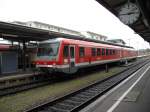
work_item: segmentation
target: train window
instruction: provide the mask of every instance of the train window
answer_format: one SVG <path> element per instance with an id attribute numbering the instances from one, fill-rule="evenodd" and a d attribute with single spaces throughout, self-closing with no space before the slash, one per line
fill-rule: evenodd
<path id="1" fill-rule="evenodd" d="M 105 50 L 106 49 L 102 48 L 102 55 L 105 55 Z"/>
<path id="2" fill-rule="evenodd" d="M 115 50 L 113 49 L 112 53 L 113 51 L 113 56 L 115 54 Z"/>
<path id="3" fill-rule="evenodd" d="M 121 52 L 119 49 L 117 53 L 120 54 Z"/>
<path id="4" fill-rule="evenodd" d="M 73 58 L 74 58 L 74 47 L 70 47 L 70 57 Z"/>
<path id="5" fill-rule="evenodd" d="M 121 52 L 118 50 L 116 50 L 116 54 L 119 54 Z"/>
<path id="6" fill-rule="evenodd" d="M 109 55 L 112 55 L 111 50 L 110 48 L 109 51 Z"/>
<path id="7" fill-rule="evenodd" d="M 92 56 L 96 56 L 96 48 L 92 48 Z"/>
<path id="8" fill-rule="evenodd" d="M 100 56 L 101 55 L 100 48 L 97 48 L 97 56 Z"/>
<path id="9" fill-rule="evenodd" d="M 69 55 L 69 46 L 64 46 L 63 55 L 64 57 L 68 57 Z"/>
<path id="10" fill-rule="evenodd" d="M 110 50 L 106 49 L 106 56 L 109 55 L 109 51 Z"/>
<path id="11" fill-rule="evenodd" d="M 118 54 L 118 50 L 115 50 L 115 55 Z"/>
<path id="12" fill-rule="evenodd" d="M 84 47 L 79 47 L 79 57 L 81 57 L 85 56 L 85 52 Z"/>
<path id="13" fill-rule="evenodd" d="M 114 54 L 112 53 L 112 49 L 110 49 L 110 55 Z"/>

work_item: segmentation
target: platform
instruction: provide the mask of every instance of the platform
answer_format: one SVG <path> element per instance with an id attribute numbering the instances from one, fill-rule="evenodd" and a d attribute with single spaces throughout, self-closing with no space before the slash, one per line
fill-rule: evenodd
<path id="1" fill-rule="evenodd" d="M 108 92 L 91 104 L 82 110 L 80 111 L 83 112 L 150 112 L 150 63 L 147 64 L 147 65 L 140 69 L 135 73 L 131 76 L 129 77 L 121 83 Z"/>
<path id="2" fill-rule="evenodd" d="M 11 79 L 13 79 L 23 77 L 31 76 L 35 73 L 33 71 L 29 70 L 27 71 L 20 71 L 13 73 L 8 73 L 0 75 L 0 81 Z"/>

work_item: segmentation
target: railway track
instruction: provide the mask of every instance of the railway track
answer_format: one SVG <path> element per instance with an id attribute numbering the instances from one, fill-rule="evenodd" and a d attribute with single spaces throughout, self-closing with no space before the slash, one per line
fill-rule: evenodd
<path id="1" fill-rule="evenodd" d="M 34 83 L 31 83 L 17 86 L 3 89 L 0 89 L 0 97 L 8 95 L 13 94 L 24 91 L 30 89 L 31 89 L 45 85 L 51 83 L 48 81 L 42 81 L 44 82 L 40 82 L 36 83 L 38 82 Z"/>
<path id="2" fill-rule="evenodd" d="M 30 89 L 42 86 L 50 83 L 49 79 L 47 78 L 48 79 L 38 80 L 38 79 L 22 84 L 8 87 L 0 88 L 0 97 L 12 94 L 16 94 L 15 93 L 24 91 Z"/>
<path id="3" fill-rule="evenodd" d="M 139 69 L 149 62 L 149 60 L 144 61 L 140 62 L 139 62 L 132 65 L 123 71 L 115 75 L 105 79 L 97 82 L 86 87 L 76 91 L 68 94 L 62 97 L 56 99 L 52 101 L 47 101 L 43 103 L 32 107 L 24 111 L 25 112 L 74 112 L 78 111 L 83 108 L 94 100 L 102 95 L 116 85 L 125 79 Z"/>
<path id="4" fill-rule="evenodd" d="M 42 86 L 47 85 L 54 82 L 57 82 L 59 79 L 48 77 L 44 78 L 46 77 L 42 77 L 42 75 L 32 75 L 32 74 L 28 76 L 22 76 L 24 77 L 20 76 L 15 78 L 14 76 L 14 78 L 2 80 L 0 83 L 0 97 L 8 95 L 13 94 L 24 91 L 30 89 L 31 89 Z M 133 65 L 129 65 L 125 70 L 131 67 Z M 134 64 L 136 65 L 136 64 L 140 62 L 135 62 Z M 20 82 L 19 84 L 14 84 L 17 83 Z"/>

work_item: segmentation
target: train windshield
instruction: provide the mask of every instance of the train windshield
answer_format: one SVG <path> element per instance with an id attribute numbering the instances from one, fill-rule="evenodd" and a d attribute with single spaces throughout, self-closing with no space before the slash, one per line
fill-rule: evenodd
<path id="1" fill-rule="evenodd" d="M 58 42 L 56 43 L 43 43 L 39 44 L 37 56 L 39 57 L 37 58 L 51 59 L 56 59 L 58 52 L 59 47 L 59 43 Z"/>

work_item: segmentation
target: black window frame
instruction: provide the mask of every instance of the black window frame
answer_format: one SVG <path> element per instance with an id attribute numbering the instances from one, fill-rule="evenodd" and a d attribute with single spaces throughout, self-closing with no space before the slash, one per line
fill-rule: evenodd
<path id="1" fill-rule="evenodd" d="M 115 55 L 115 50 L 113 48 L 113 53 L 111 54 Z"/>
<path id="2" fill-rule="evenodd" d="M 106 48 L 106 56 L 110 55 L 109 54 L 109 49 Z"/>
<path id="3" fill-rule="evenodd" d="M 102 56 L 106 55 L 105 54 L 105 50 L 106 49 L 102 48 Z"/>
<path id="4" fill-rule="evenodd" d="M 70 54 L 70 58 L 75 58 L 75 47 L 74 46 L 70 46 L 69 48 Z"/>
<path id="5" fill-rule="evenodd" d="M 85 47 L 79 47 L 79 57 L 84 57 L 85 55 Z"/>
<path id="6" fill-rule="evenodd" d="M 101 54 L 101 48 L 97 48 L 97 56 L 100 56 Z"/>
<path id="7" fill-rule="evenodd" d="M 113 55 L 113 52 L 111 48 L 110 51 L 110 55 Z"/>
<path id="8" fill-rule="evenodd" d="M 63 48 L 63 56 L 64 58 L 68 58 L 69 57 L 69 45 L 64 45 L 64 48 Z M 67 51 L 66 52 L 64 52 L 65 51 L 65 47 L 67 47 Z M 66 53 L 66 54 L 65 54 Z"/>
<path id="9" fill-rule="evenodd" d="M 91 48 L 91 54 L 92 56 L 96 56 L 97 50 L 96 52 L 96 48 Z"/>

